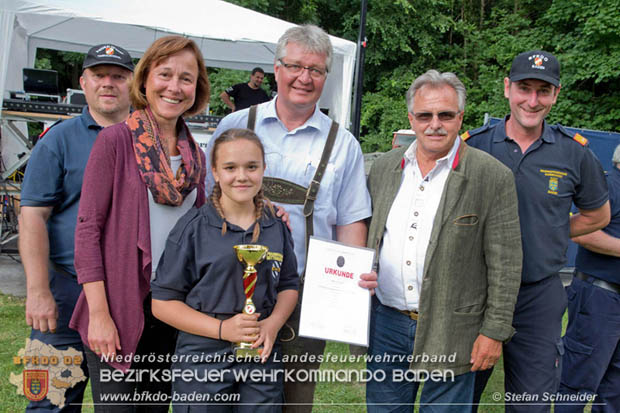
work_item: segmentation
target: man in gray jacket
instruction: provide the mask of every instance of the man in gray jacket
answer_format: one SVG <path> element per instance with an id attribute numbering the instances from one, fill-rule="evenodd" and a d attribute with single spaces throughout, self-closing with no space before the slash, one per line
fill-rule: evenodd
<path id="1" fill-rule="evenodd" d="M 458 138 L 465 105 L 465 87 L 454 74 L 431 70 L 415 80 L 407 93 L 408 116 L 417 140 L 407 148 L 394 149 L 375 162 L 367 179 L 374 209 L 367 244 L 378 251 L 378 287 L 373 302 L 368 367 L 372 372 L 384 371 L 386 379 L 369 381 L 367 388 L 368 411 L 412 411 L 419 383 L 424 380 L 421 412 L 427 408 L 424 404 L 433 405 L 433 411 L 460 412 L 473 400 L 474 372 L 494 366 L 500 356 L 503 342 L 508 341 L 514 332 L 511 324 L 520 278 L 522 256 L 515 184 L 511 171 L 487 154 L 468 146 Z"/>

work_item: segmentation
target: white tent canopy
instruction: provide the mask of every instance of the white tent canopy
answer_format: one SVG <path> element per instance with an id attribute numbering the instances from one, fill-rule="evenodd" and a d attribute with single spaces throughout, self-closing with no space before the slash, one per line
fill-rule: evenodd
<path id="1" fill-rule="evenodd" d="M 170 34 L 180 34 L 193 39 L 200 47 L 207 66 L 247 70 L 260 65 L 266 72 L 272 72 L 276 44 L 279 37 L 293 24 L 219 0 L 105 0 L 1 0 L 0 7 L 0 96 L 6 99 L 8 90 L 22 90 L 22 67 L 33 67 L 37 48 L 45 48 L 86 53 L 91 46 L 102 43 L 114 43 L 128 50 L 133 57 L 140 57 L 155 39 Z M 329 115 L 343 125 L 349 126 L 350 104 L 356 47 L 353 42 L 331 36 L 334 52 L 332 69 L 328 76 L 319 105 L 329 109 Z"/>

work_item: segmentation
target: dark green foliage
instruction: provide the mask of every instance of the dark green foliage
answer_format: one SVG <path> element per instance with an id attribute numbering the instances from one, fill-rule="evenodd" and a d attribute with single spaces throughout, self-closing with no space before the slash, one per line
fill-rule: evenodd
<path id="1" fill-rule="evenodd" d="M 611 0 L 589 1 L 564 0 L 554 2 L 548 10 L 543 21 L 557 30 L 549 34 L 550 42 L 555 45 L 562 65 L 563 74 L 562 81 L 563 87 L 556 110 L 558 120 L 563 123 L 581 127 L 618 131 L 620 123 L 620 101 L 617 96 L 620 91 L 620 14 L 620 3 Z"/>
<path id="2" fill-rule="evenodd" d="M 599 1 L 567 0 L 544 1 L 524 0 L 503 1 L 491 0 L 442 0 L 390 1 L 376 0 L 369 3 L 367 32 L 371 46 L 367 50 L 364 104 L 362 110 L 362 138 L 364 150 L 382 149 L 390 145 L 391 132 L 406 125 L 406 112 L 399 121 L 397 109 L 404 108 L 404 93 L 414 78 L 430 68 L 455 72 L 467 86 L 468 96 L 463 130 L 481 126 L 485 113 L 503 117 L 509 110 L 503 91 L 503 78 L 507 75 L 513 57 L 524 50 L 539 48 L 555 53 L 561 62 L 563 87 L 557 103 L 550 114 L 549 121 L 593 129 L 618 130 L 620 126 L 620 101 L 617 97 L 620 87 L 620 3 L 611 0 Z"/>
<path id="3" fill-rule="evenodd" d="M 380 86 L 376 92 L 366 92 L 363 97 L 362 104 L 361 124 L 362 148 L 364 152 L 386 151 L 391 148 L 391 142 L 394 130 L 409 128 L 406 101 L 404 96 L 410 84 L 409 78 L 413 76 L 410 68 L 402 66 L 380 78 Z"/>

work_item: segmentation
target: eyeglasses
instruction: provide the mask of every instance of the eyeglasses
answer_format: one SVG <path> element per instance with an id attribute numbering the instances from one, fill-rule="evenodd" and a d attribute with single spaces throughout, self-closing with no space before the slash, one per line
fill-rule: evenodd
<path id="1" fill-rule="evenodd" d="M 315 79 L 320 79 L 327 74 L 327 70 L 309 66 L 304 66 L 296 64 L 289 64 L 285 63 L 282 59 L 279 59 L 280 64 L 286 68 L 291 74 L 297 75 L 301 74 L 304 69 L 308 70 L 311 77 Z"/>
<path id="2" fill-rule="evenodd" d="M 455 119 L 461 112 L 447 111 L 443 111 L 436 114 L 440 121 L 451 121 Z M 426 123 L 431 121 L 435 115 L 435 113 L 429 112 L 419 112 L 413 114 L 416 121 Z"/>

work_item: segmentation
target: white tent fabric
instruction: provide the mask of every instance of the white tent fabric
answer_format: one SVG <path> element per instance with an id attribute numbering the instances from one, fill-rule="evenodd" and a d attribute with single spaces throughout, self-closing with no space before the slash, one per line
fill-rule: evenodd
<path id="1" fill-rule="evenodd" d="M 148 0 L 1 0 L 0 5 L 0 94 L 5 99 L 7 90 L 21 90 L 21 71 L 24 66 L 33 66 L 37 48 L 44 48 L 85 53 L 92 45 L 110 42 L 121 46 L 128 50 L 133 57 L 140 57 L 155 39 L 170 34 L 180 34 L 193 39 L 200 47 L 207 66 L 247 70 L 260 65 L 266 72 L 273 72 L 275 46 L 279 37 L 293 24 L 219 0 Z M 331 40 L 334 47 L 334 60 L 319 105 L 329 109 L 329 116 L 348 127 L 356 48 L 355 43 L 332 36 Z"/>

